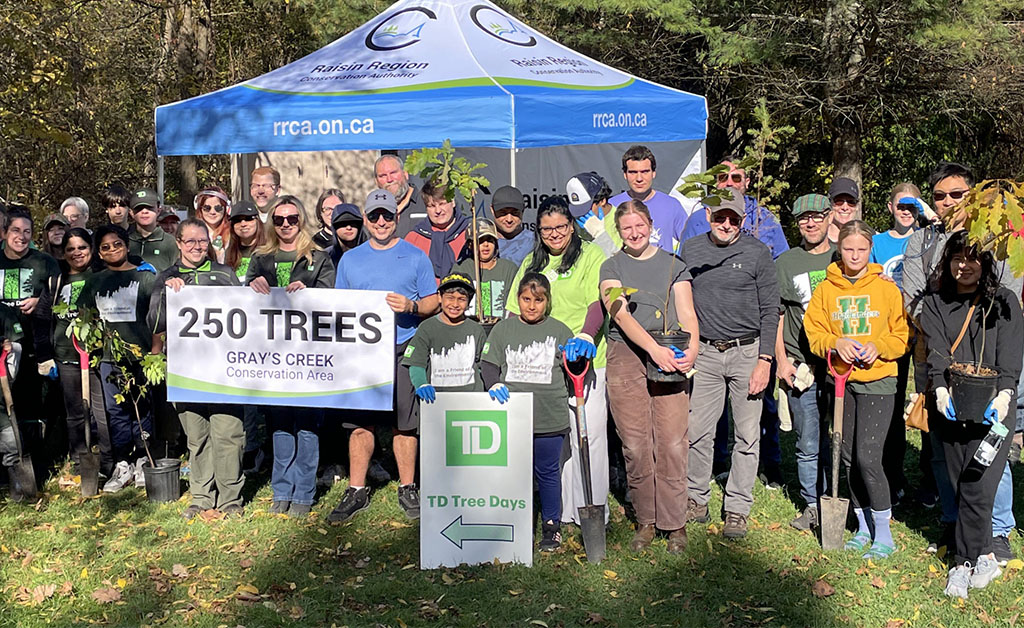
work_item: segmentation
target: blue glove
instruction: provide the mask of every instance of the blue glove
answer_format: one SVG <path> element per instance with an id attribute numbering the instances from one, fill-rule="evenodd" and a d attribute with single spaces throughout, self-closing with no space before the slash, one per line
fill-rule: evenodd
<path id="1" fill-rule="evenodd" d="M 145 261 L 137 266 L 136 270 L 139 272 L 151 272 L 157 275 L 157 271 L 153 265 Z"/>
<path id="2" fill-rule="evenodd" d="M 490 397 L 502 404 L 508 401 L 510 397 L 510 393 L 508 387 L 503 383 L 497 383 L 490 388 L 488 392 Z"/>
<path id="3" fill-rule="evenodd" d="M 678 359 L 683 359 L 686 355 L 684 351 L 673 345 L 669 347 L 673 350 L 675 359 L 680 360 Z"/>
<path id="4" fill-rule="evenodd" d="M 433 403 L 436 399 L 436 390 L 431 384 L 424 384 L 417 388 L 415 392 L 419 399 L 427 403 Z"/>
<path id="5" fill-rule="evenodd" d="M 591 218 L 597 218 L 592 209 L 585 214 L 576 218 L 575 221 L 579 228 L 585 229 L 585 223 Z"/>
<path id="6" fill-rule="evenodd" d="M 1010 400 L 1013 393 L 1009 390 L 1003 390 L 988 404 L 983 416 L 983 424 L 990 425 L 996 422 L 1001 422 L 1008 412 Z"/>
<path id="7" fill-rule="evenodd" d="M 583 338 L 578 337 L 574 337 L 567 342 L 564 346 L 559 346 L 560 350 L 564 352 L 567 362 L 573 362 L 579 359 L 593 359 L 596 355 L 596 346 L 591 342 Z"/>
<path id="8" fill-rule="evenodd" d="M 935 392 L 936 394 L 936 405 L 938 410 L 943 413 L 946 419 L 953 421 L 957 420 L 955 409 L 951 399 L 947 388 L 943 387 L 938 387 Z"/>

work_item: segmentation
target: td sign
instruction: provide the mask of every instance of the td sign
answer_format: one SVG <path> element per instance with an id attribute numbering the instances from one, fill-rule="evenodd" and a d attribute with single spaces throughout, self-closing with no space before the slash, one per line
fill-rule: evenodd
<path id="1" fill-rule="evenodd" d="M 508 462 L 507 426 L 508 422 L 507 412 L 503 410 L 476 411 L 450 410 L 445 413 L 445 446 L 447 466 L 497 466 L 506 467 Z"/>
<path id="2" fill-rule="evenodd" d="M 514 393 L 506 404 L 499 404 L 486 393 L 438 393 L 436 402 L 420 406 L 421 455 L 420 464 L 421 490 L 420 549 L 421 569 L 501 561 L 531 565 L 533 548 L 532 511 L 532 394 Z"/>

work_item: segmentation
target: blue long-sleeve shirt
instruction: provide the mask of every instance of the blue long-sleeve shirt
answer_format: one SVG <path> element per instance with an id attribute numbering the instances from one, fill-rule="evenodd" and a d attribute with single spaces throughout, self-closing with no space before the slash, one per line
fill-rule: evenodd
<path id="1" fill-rule="evenodd" d="M 782 227 L 772 213 L 763 207 L 759 207 L 755 198 L 748 196 L 744 196 L 746 217 L 742 227 L 742 231 L 758 239 L 768 247 L 773 260 L 789 249 Z M 710 231 L 710 226 L 703 206 L 695 209 L 686 222 L 682 238 L 684 242 L 693 237 Z"/>

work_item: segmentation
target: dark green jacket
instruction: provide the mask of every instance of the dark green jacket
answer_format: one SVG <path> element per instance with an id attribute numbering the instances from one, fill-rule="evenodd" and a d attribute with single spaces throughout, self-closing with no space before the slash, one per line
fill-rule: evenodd
<path id="1" fill-rule="evenodd" d="M 240 284 L 233 270 L 227 265 L 212 261 L 208 261 L 197 268 L 190 268 L 179 264 L 175 264 L 157 275 L 151 299 L 147 320 L 149 328 L 156 334 L 164 333 L 166 329 L 166 307 L 165 292 L 167 279 L 176 278 L 181 278 L 186 285 L 211 286 L 239 286 Z"/>
<path id="2" fill-rule="evenodd" d="M 158 273 L 170 267 L 178 261 L 179 251 L 174 237 L 164 231 L 161 227 L 157 226 L 149 236 L 143 237 L 133 225 L 129 232 L 129 250 L 130 254 L 139 256 L 154 267 Z"/>

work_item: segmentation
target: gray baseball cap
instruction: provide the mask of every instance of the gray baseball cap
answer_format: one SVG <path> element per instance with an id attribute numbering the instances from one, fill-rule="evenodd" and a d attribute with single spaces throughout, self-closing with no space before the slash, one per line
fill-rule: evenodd
<path id="1" fill-rule="evenodd" d="M 395 198 L 389 191 L 382 189 L 376 189 L 367 196 L 363 209 L 363 214 L 365 215 L 376 209 L 383 209 L 397 215 L 397 204 Z"/>

